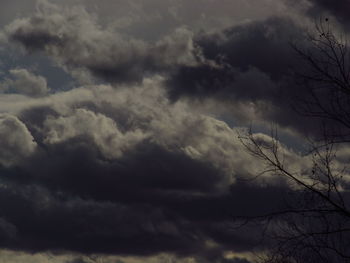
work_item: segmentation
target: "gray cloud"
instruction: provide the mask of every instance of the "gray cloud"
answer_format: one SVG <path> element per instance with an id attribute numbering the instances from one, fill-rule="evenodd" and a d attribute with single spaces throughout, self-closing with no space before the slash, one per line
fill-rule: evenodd
<path id="1" fill-rule="evenodd" d="M 0 144 L 1 148 L 0 157 L 0 163 L 5 166 L 15 164 L 19 162 L 30 155 L 34 152 L 36 148 L 36 144 L 32 136 L 25 125 L 16 117 L 11 115 L 6 114 L 2 114 L 0 117 Z"/>
<path id="2" fill-rule="evenodd" d="M 175 255 L 163 253 L 163 254 L 148 257 L 126 256 L 93 255 L 60 255 L 56 253 L 40 253 L 32 254 L 15 251 L 1 250 L 2 257 L 1 259 L 9 263 L 19 263 L 25 261 L 29 263 L 42 263 L 46 262 L 61 263 L 95 263 L 101 261 L 105 263 L 157 263 L 162 262 L 185 263 L 207 263 L 209 262 L 202 258 L 186 257 L 176 257 Z M 230 255 L 227 259 L 225 258 L 215 260 L 214 262 L 219 263 L 244 263 L 249 262 L 248 260 L 249 256 L 241 255 L 238 254 L 234 255 Z M 245 261 L 244 258 L 248 258 Z"/>
<path id="3" fill-rule="evenodd" d="M 51 56 L 62 65 L 74 76 L 84 82 L 91 82 L 91 74 L 105 81 L 116 83 L 139 82 L 146 76 L 155 74 L 172 75 L 167 85 L 171 99 L 178 99 L 184 96 L 201 99 L 210 97 L 231 103 L 250 105 L 258 119 L 278 122 L 282 126 L 304 132 L 318 130 L 317 124 L 307 121 L 291 110 L 291 100 L 305 95 L 303 86 L 294 84 L 290 77 L 292 67 L 302 68 L 290 46 L 291 42 L 304 42 L 302 30 L 293 20 L 285 18 L 270 18 L 264 21 L 252 22 L 230 28 L 218 33 L 196 36 L 186 29 L 182 28 L 156 42 L 152 45 L 147 42 L 128 37 L 118 33 L 109 28 L 101 28 L 94 17 L 81 8 L 68 9 L 46 4 L 32 18 L 17 20 L 7 27 L 8 38 L 20 43 L 29 51 L 42 51 Z M 285 115 L 292 116 L 286 121 Z M 242 118 L 241 112 L 236 113 Z M 273 60 L 270 54 L 274 54 Z"/>
<path id="4" fill-rule="evenodd" d="M 3 0 L 2 3 L 2 9 L 0 19 L 0 25 L 3 26 L 13 21 L 14 18 L 29 14 L 34 11 L 35 7 L 35 4 L 36 0 L 30 0 L 26 1 L 20 0 Z"/>
<path id="5" fill-rule="evenodd" d="M 45 78 L 41 76 L 37 76 L 25 69 L 13 69 L 9 71 L 11 79 L 7 79 L 1 84 L 2 88 L 9 92 L 14 92 L 34 97 L 46 95 L 48 94 L 49 90 L 47 86 L 47 82 Z"/>
<path id="6" fill-rule="evenodd" d="M 148 79 L 140 86 L 115 88 L 108 86 L 87 87 L 33 99 L 17 111 L 18 118 L 24 123 L 36 142 L 36 149 L 14 167 L 9 166 L 2 169 L 3 186 L 0 190 L 0 200 L 11 200 L 11 202 L 0 202 L 2 209 L 0 213 L 17 231 L 15 237 L 0 244 L 4 247 L 34 252 L 57 250 L 65 250 L 83 253 L 100 253 L 148 256 L 160 253 L 171 253 L 183 258 L 193 255 L 201 262 L 224 260 L 223 253 L 227 250 L 246 252 L 256 245 L 258 231 L 228 232 L 226 226 L 231 224 L 231 214 L 265 212 L 283 205 L 278 197 L 289 188 L 277 186 L 274 178 L 265 177 L 255 185 L 244 185 L 236 177 L 248 178 L 261 168 L 244 150 L 238 140 L 236 132 L 221 121 L 196 113 L 187 105 L 180 102 L 173 104 L 168 99 L 161 80 Z M 259 186 L 264 180 L 269 186 Z M 298 158 L 292 151 L 291 158 Z M 218 245 L 213 247 L 208 240 Z M 138 136 L 131 135 L 137 130 Z"/>
<path id="7" fill-rule="evenodd" d="M 54 5 L 45 4 L 33 17 L 26 19 L 19 19 L 10 24 L 6 30 L 8 37 L 12 40 L 21 44 L 29 52 L 41 51 L 57 60 L 61 64 L 74 72 L 75 76 L 85 76 L 86 70 L 96 76 L 114 82 L 140 81 L 145 74 L 160 71 L 168 70 L 179 65 L 197 65 L 197 52 L 192 41 L 192 34 L 187 29 L 178 29 L 171 35 L 163 38 L 152 45 L 143 41 L 131 38 L 106 28 L 102 29 L 94 18 L 82 8 L 60 8 Z"/>
<path id="8" fill-rule="evenodd" d="M 232 230 L 232 217 L 267 213 L 284 207 L 288 194 L 299 192 L 284 181 L 271 174 L 266 174 L 251 182 L 264 166 L 246 152 L 237 135 L 246 129 L 237 127 L 233 128 L 211 114 L 204 114 L 193 102 L 210 98 L 221 106 L 230 103 L 240 111 L 239 105 L 250 105 L 261 119 L 276 120 L 279 124 L 297 129 L 305 126 L 305 122 L 289 110 L 288 99 L 303 93 L 302 88 L 288 82 L 289 67 L 300 65 L 288 45 L 289 41 L 303 40 L 301 29 L 290 19 L 276 18 L 240 24 L 222 31 L 195 35 L 186 26 L 176 29 L 178 24 L 200 24 L 203 16 L 209 16 L 211 28 L 216 27 L 210 17 L 215 17 L 225 9 L 225 16 L 237 11 L 228 2 L 218 6 L 216 2 L 204 1 L 172 1 L 172 21 L 155 29 L 163 37 L 149 42 L 126 35 L 134 22 L 121 19 L 111 26 L 102 26 L 98 18 L 88 13 L 85 9 L 42 1 L 33 17 L 16 19 L 5 29 L 9 42 L 21 45 L 27 52 L 49 56 L 74 77 L 90 85 L 47 94 L 46 80 L 25 70 L 12 70 L 12 86 L 19 94 L 0 94 L 0 112 L 9 112 L 0 116 L 1 154 L 0 219 L 0 247 L 33 253 L 52 251 L 62 253 L 100 254 L 121 255 L 105 262 L 155 262 L 159 261 L 209 263 L 249 262 L 249 257 L 239 256 L 255 250 L 259 253 L 263 248 L 259 242 L 260 227 Z M 286 162 L 295 173 L 310 168 L 309 156 L 302 156 L 282 145 Z M 147 5 L 140 1 L 125 1 L 126 9 L 133 8 L 140 10 L 136 17 L 141 13 L 157 15 L 156 5 L 166 9 L 169 2 L 150 1 Z M 89 262 L 87 257 L 61 258 L 59 262 Z M 267 144 L 271 138 L 263 134 L 254 134 L 259 141 Z M 94 86 L 95 77 L 107 84 Z M 200 4 L 199 11 L 195 13 L 192 22 L 192 13 Z M 129 29 L 117 31 L 125 23 Z M 345 150 L 343 160 L 348 155 Z"/>
<path id="9" fill-rule="evenodd" d="M 140 130 L 129 131 L 124 133 L 120 132 L 115 122 L 111 119 L 101 114 L 95 114 L 94 112 L 84 109 L 76 109 L 72 115 L 57 118 L 49 117 L 45 120 L 44 126 L 45 132 L 45 143 L 53 144 L 68 140 L 76 137 L 85 135 L 91 138 L 107 158 L 116 158 L 122 156 L 124 152 L 131 148 L 136 144 L 147 138 L 147 134 L 143 134 Z"/>
<path id="10" fill-rule="evenodd" d="M 350 2 L 346 0 L 331 1 L 329 0 L 307 0 L 313 5 L 309 8 L 308 13 L 312 16 L 318 18 L 322 15 L 330 15 L 343 25 L 343 28 L 347 31 L 350 24 L 350 20 L 348 15 L 348 11 L 350 8 Z"/>
<path id="11" fill-rule="evenodd" d="M 170 96 L 173 100 L 188 98 L 195 101 L 202 100 L 204 104 L 210 99 L 216 101 L 219 105 L 223 104 L 227 112 L 247 122 L 251 120 L 273 122 L 283 127 L 306 134 L 318 135 L 319 131 L 319 120 L 306 118 L 296 111 L 293 107 L 298 108 L 302 106 L 296 103 L 301 98 L 306 101 L 312 100 L 308 89 L 299 80 L 295 73 L 309 71 L 305 63 L 292 48 L 292 44 L 296 44 L 300 48 L 306 50 L 311 49 L 303 28 L 290 19 L 283 17 L 272 17 L 266 20 L 250 22 L 244 25 L 236 26 L 214 34 L 205 34 L 196 38 L 195 42 L 201 49 L 205 61 L 215 61 L 215 63 L 190 67 L 180 67 L 168 81 L 168 88 Z"/>
<path id="12" fill-rule="evenodd" d="M 141 0 L 102 0 L 98 2 L 91 0 L 70 0 L 68 1 L 53 1 L 57 4 L 68 5 L 77 4 L 82 5 L 90 11 L 98 14 L 100 22 L 116 28 L 131 35 L 139 37 L 148 40 L 156 40 L 172 32 L 176 28 L 184 26 L 195 32 L 203 30 L 210 31 L 240 23 L 250 20 L 261 19 L 274 15 L 281 14 L 286 14 L 287 7 L 283 1 L 277 0 L 272 1 L 266 0 L 236 0 L 232 1 L 218 0 L 214 2 L 210 0 L 196 0 L 192 1 L 178 0 L 150 0 L 146 2 Z M 293 10 L 288 10 L 290 14 Z"/>

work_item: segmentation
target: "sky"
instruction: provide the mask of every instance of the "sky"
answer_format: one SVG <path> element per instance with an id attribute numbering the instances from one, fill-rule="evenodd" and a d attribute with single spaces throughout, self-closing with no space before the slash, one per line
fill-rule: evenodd
<path id="1" fill-rule="evenodd" d="M 261 142 L 270 140 L 271 125 L 278 128 L 282 147 L 290 168 L 299 171 L 308 167 L 304 150 L 305 136 L 317 136 L 319 129 L 318 123 L 300 115 L 292 106 L 297 98 L 306 96 L 304 88 L 293 80 L 293 68 L 304 68 L 290 44 L 307 47 L 306 35 L 320 17 L 328 17 L 341 32 L 348 34 L 350 2 L 345 0 L 100 0 L 1 0 L 0 19 L 0 263 L 34 262 L 75 263 L 254 263 L 254 258 L 267 247 L 260 242 L 260 226 L 235 228 L 234 217 L 267 213 L 284 207 L 283 196 L 294 191 L 283 179 L 266 174 L 256 178 L 265 165 L 246 151 L 239 136 L 250 127 Z"/>

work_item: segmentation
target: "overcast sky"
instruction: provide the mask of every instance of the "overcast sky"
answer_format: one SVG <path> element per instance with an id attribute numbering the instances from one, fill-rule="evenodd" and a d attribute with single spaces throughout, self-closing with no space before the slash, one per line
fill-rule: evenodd
<path id="1" fill-rule="evenodd" d="M 313 28 L 315 19 L 326 16 L 346 34 L 350 21 L 348 0 L 146 0 L 1 0 L 0 15 L 0 263 L 30 262 L 85 263 L 93 262 L 116 263 L 253 263 L 253 256 L 264 250 L 259 239 L 260 227 L 232 229 L 232 216 L 257 215 L 284 207 L 283 194 L 291 190 L 283 180 L 269 176 L 254 179 L 264 165 L 246 152 L 237 135 L 251 125 L 261 141 L 268 140 L 271 122 L 278 127 L 286 156 L 293 169 L 300 170 L 308 165 L 303 158 L 303 136 L 317 134 L 317 124 L 296 113 L 291 105 L 295 98 L 304 95 L 304 89 L 291 80 L 291 70 L 301 65 L 290 44 L 297 43 L 304 47 L 306 33 Z"/>

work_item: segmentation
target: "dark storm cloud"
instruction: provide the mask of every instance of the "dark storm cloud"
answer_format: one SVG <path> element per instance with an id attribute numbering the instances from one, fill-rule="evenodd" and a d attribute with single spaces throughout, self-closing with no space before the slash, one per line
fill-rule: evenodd
<path id="1" fill-rule="evenodd" d="M 313 103 L 315 99 L 310 87 L 325 86 L 326 82 L 307 81 L 300 75 L 304 75 L 316 78 L 321 76 L 297 53 L 296 48 L 322 61 L 328 60 L 314 45 L 307 34 L 307 30 L 298 25 L 292 20 L 281 17 L 273 17 L 263 21 L 256 21 L 235 27 L 213 34 L 198 36 L 195 41 L 202 52 L 203 60 L 213 62 L 192 67 L 180 66 L 168 81 L 168 89 L 171 98 L 175 101 L 184 97 L 205 103 L 207 99 L 212 99 L 220 105 L 225 105 L 231 114 L 247 122 L 252 120 L 272 122 L 295 131 L 314 136 L 320 136 L 320 119 L 305 117 L 310 112 L 320 111 Z M 331 88 L 328 92 L 318 93 L 319 99 L 325 107 L 331 108 L 329 100 L 331 96 Z M 252 110 L 253 114 L 247 112 L 245 117 L 239 105 L 243 104 Z M 330 125 L 341 132 L 341 127 L 333 120 Z M 339 109 L 339 115 L 343 114 Z"/>
<path id="2" fill-rule="evenodd" d="M 312 6 L 308 11 L 310 16 L 317 18 L 323 13 L 323 15 L 330 14 L 335 17 L 337 21 L 338 21 L 343 25 L 345 30 L 348 31 L 348 30 L 350 23 L 349 11 L 350 9 L 350 1 L 346 0 L 339 0 L 335 1 L 329 0 L 309 0 L 309 1 L 312 5 Z"/>
<path id="3" fill-rule="evenodd" d="M 253 211 L 261 213 L 282 205 L 278 198 L 285 189 L 277 187 L 262 188 L 258 186 L 237 185 L 231 188 L 230 192 L 218 193 L 214 186 L 220 172 L 206 164 L 159 149 L 148 146 L 146 150 L 136 149 L 137 154 L 129 154 L 126 158 L 111 162 L 104 161 L 89 143 L 81 139 L 66 142 L 47 149 L 44 158 L 41 153 L 29 159 L 27 163 L 15 169 L 2 169 L 3 182 L 0 192 L 1 218 L 7 218 L 2 226 L 5 238 L 0 242 L 3 247 L 34 252 L 50 250 L 58 251 L 64 250 L 88 253 L 101 253 L 143 255 L 149 255 L 165 252 L 174 253 L 178 256 L 212 254 L 212 249 L 206 245 L 207 240 L 212 240 L 228 249 L 247 251 L 256 245 L 256 231 L 247 236 L 247 231 L 239 233 L 227 231 L 233 214 L 244 215 Z M 216 248 L 218 254 L 222 249 Z"/>
<path id="4" fill-rule="evenodd" d="M 281 125 L 301 130 L 316 129 L 308 122 L 305 126 L 305 120 L 293 110 L 291 106 L 298 97 L 306 97 L 306 90 L 303 86 L 296 83 L 293 75 L 296 70 L 301 70 L 305 66 L 291 46 L 296 43 L 300 47 L 305 46 L 305 36 L 302 29 L 289 19 L 276 17 L 261 21 L 257 21 L 234 27 L 219 33 L 198 37 L 195 42 L 201 49 L 203 56 L 206 60 L 215 61 L 215 64 L 192 67 L 180 67 L 168 82 L 170 96 L 175 100 L 184 96 L 196 99 L 214 98 L 227 104 L 250 103 L 252 104 L 260 119 L 277 122 Z"/>
<path id="5" fill-rule="evenodd" d="M 318 133 L 318 121 L 311 122 L 295 112 L 292 108 L 298 98 L 308 98 L 307 89 L 302 85 L 296 83 L 293 73 L 296 69 L 302 72 L 304 65 L 291 45 L 295 43 L 301 46 L 306 46 L 304 30 L 291 19 L 280 17 L 273 17 L 265 20 L 246 23 L 215 33 L 194 36 L 188 29 L 181 28 L 157 41 L 150 43 L 120 34 L 108 27 L 102 28 L 94 17 L 81 8 L 62 8 L 54 5 L 44 4 L 33 17 L 16 20 L 7 27 L 6 33 L 9 40 L 19 43 L 29 52 L 42 52 L 51 57 L 82 83 L 91 83 L 94 76 L 101 80 L 114 83 L 136 83 L 151 75 L 162 74 L 165 78 L 169 77 L 168 86 L 169 95 L 174 101 L 183 97 L 206 99 L 210 98 L 225 104 L 237 104 L 250 105 L 258 120 L 271 121 L 303 133 Z M 250 116 L 244 117 L 241 111 L 232 114 L 245 118 L 245 121 L 250 121 Z"/>
<path id="6" fill-rule="evenodd" d="M 25 70 L 13 71 L 14 82 L 20 78 L 20 89 L 30 82 L 36 93 L 31 97 L 15 94 L 2 94 L 1 110 L 13 112 L 0 117 L 0 146 L 5 150 L 0 155 L 0 247 L 31 252 L 54 251 L 71 251 L 89 254 L 100 253 L 140 256 L 169 253 L 178 257 L 193 256 L 198 262 L 245 263 L 245 259 L 223 257 L 225 251 L 244 252 L 262 249 L 258 243 L 260 228 L 230 231 L 234 216 L 250 216 L 271 212 L 284 206 L 283 196 L 291 190 L 285 183 L 273 177 L 262 177 L 251 183 L 244 183 L 236 178 L 250 178 L 260 170 L 261 164 L 246 153 L 237 136 L 240 129 L 233 129 L 220 120 L 199 113 L 182 101 L 182 97 L 199 98 L 212 97 L 221 102 L 254 102 L 264 118 L 278 119 L 280 123 L 297 127 L 303 126 L 290 112 L 287 100 L 296 94 L 301 95 L 300 86 L 286 85 L 289 68 L 297 63 L 288 42 L 302 39 L 299 28 L 290 20 L 276 18 L 240 25 L 219 33 L 194 37 L 188 29 L 181 28 L 152 44 L 120 34 L 109 28 L 102 28 L 94 17 L 81 8 L 60 8 L 44 1 L 34 16 L 14 21 L 5 29 L 8 39 L 21 45 L 28 52 L 40 52 L 51 57 L 76 78 L 89 83 L 90 74 L 111 83 L 115 86 L 100 85 L 76 88 L 66 92 L 47 94 L 47 86 L 43 79 Z M 297 170 L 308 166 L 292 151 L 285 148 L 286 160 L 293 164 Z M 261 140 L 269 140 L 268 136 L 260 134 Z M 129 83 L 139 83 L 140 87 Z"/>
<path id="7" fill-rule="evenodd" d="M 45 4 L 34 16 L 27 19 L 19 19 L 10 24 L 7 28 L 7 35 L 9 39 L 22 45 L 29 52 L 41 51 L 52 57 L 59 63 L 73 71 L 77 75 L 84 76 L 86 70 L 96 76 L 112 82 L 136 82 L 141 80 L 145 74 L 166 71 L 178 65 L 197 65 L 197 51 L 193 45 L 191 32 L 185 29 L 178 29 L 172 34 L 158 41 L 154 45 L 119 34 L 111 29 L 100 27 L 94 17 L 86 12 L 83 8 L 60 8 L 54 5 Z"/>
<path id="8" fill-rule="evenodd" d="M 179 27 L 185 26 L 196 32 L 200 30 L 211 31 L 216 28 L 221 28 L 244 21 L 248 19 L 261 19 L 273 15 L 279 14 L 284 12 L 285 6 L 283 1 L 277 0 L 272 1 L 268 0 L 233 0 L 235 1 L 219 0 L 215 1 L 209 0 L 194 0 L 190 1 L 182 0 L 150 0 L 146 1 L 140 0 L 101 0 L 97 3 L 93 0 L 63 0 L 54 2 L 59 5 L 72 4 L 72 2 L 81 4 L 89 10 L 98 14 L 100 23 L 112 23 L 116 28 L 131 35 L 148 40 L 157 40 L 163 36 L 170 33 Z"/>
<path id="9" fill-rule="evenodd" d="M 55 251 L 70 251 L 90 254 L 105 253 L 118 255 L 151 256 L 161 253 L 170 253 L 178 257 L 193 256 L 200 262 L 231 262 L 222 255 L 226 251 L 246 252 L 256 247 L 259 230 L 229 231 L 234 216 L 250 215 L 267 212 L 282 206 L 281 193 L 288 191 L 285 186 L 277 186 L 273 179 L 266 179 L 270 183 L 265 187 L 258 184 L 246 184 L 231 179 L 231 175 L 248 179 L 256 163 L 245 154 L 237 141 L 236 133 L 222 122 L 187 110 L 176 103 L 170 104 L 162 90 L 153 87 L 160 84 L 152 80 L 147 87 L 117 89 L 97 85 L 96 90 L 83 88 L 39 98 L 19 111 L 18 118 L 12 117 L 17 123 L 10 136 L 18 134 L 36 146 L 21 161 L 1 166 L 0 205 L 0 223 L 1 247 L 32 252 Z M 118 112 L 129 117 L 128 122 L 118 116 Z M 137 137 L 126 135 L 138 129 Z M 21 151 L 17 146 L 12 151 Z"/>
<path id="10" fill-rule="evenodd" d="M 74 76 L 84 83 L 92 81 L 90 74 L 105 81 L 122 83 L 139 82 L 145 77 L 156 74 L 171 75 L 169 82 L 169 96 L 175 100 L 185 96 L 195 98 L 214 98 L 231 104 L 240 103 L 252 103 L 259 119 L 276 121 L 283 126 L 290 127 L 300 130 L 314 130 L 313 124 L 307 123 L 291 109 L 291 101 L 298 96 L 304 97 L 304 88 L 300 85 L 295 85 L 289 76 L 293 67 L 300 67 L 296 54 L 291 47 L 291 42 L 302 42 L 304 36 L 301 28 L 290 19 L 282 18 L 270 18 L 266 20 L 247 23 L 213 34 L 194 37 L 189 30 L 181 28 L 152 44 L 122 35 L 108 28 L 101 28 L 94 17 L 81 8 L 74 8 L 69 10 L 45 4 L 32 18 L 17 20 L 8 26 L 6 32 L 9 39 L 20 44 L 29 52 L 41 51 L 52 57 Z M 285 116 L 290 116 L 287 122 Z"/>
<path id="11" fill-rule="evenodd" d="M 206 93 L 219 93 L 223 90 L 235 97 L 246 99 L 254 96 L 259 99 L 269 98 L 279 93 L 276 87 L 272 87 L 275 83 L 273 82 L 283 79 L 288 73 L 292 66 L 296 64 L 297 60 L 294 52 L 291 47 L 292 43 L 302 40 L 303 36 L 300 28 L 295 25 L 291 19 L 277 18 L 270 18 L 264 21 L 258 21 L 235 27 L 216 34 L 199 37 L 196 42 L 201 48 L 205 58 L 216 61 L 217 65 L 206 65 L 191 68 L 187 67 L 181 68 L 178 74 L 174 78 L 173 89 L 174 95 L 184 93 L 201 95 L 201 92 Z M 247 81 L 256 81 L 255 85 L 246 85 L 241 79 L 242 85 L 235 85 L 235 80 L 241 78 L 243 74 L 247 74 Z M 258 86 L 260 81 L 263 81 L 262 85 Z M 268 85 L 265 85 L 268 81 L 272 83 Z"/>

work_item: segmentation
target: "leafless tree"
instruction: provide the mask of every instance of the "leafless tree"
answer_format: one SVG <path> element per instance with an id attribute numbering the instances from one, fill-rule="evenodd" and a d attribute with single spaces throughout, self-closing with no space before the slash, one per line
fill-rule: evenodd
<path id="1" fill-rule="evenodd" d="M 272 236 L 273 244 L 262 258 L 262 262 L 296 262 L 350 262 L 350 193 L 349 172 L 346 167 L 347 160 L 338 161 L 337 153 L 348 147 L 350 132 L 350 59 L 346 37 L 335 33 L 327 17 L 316 24 L 316 33 L 309 34 L 308 38 L 309 48 L 303 48 L 293 45 L 295 51 L 305 63 L 306 67 L 303 72 L 296 75 L 309 95 L 299 98 L 296 107 L 301 114 L 321 120 L 323 132 L 314 137 L 310 145 L 310 151 L 305 158 L 310 158 L 310 167 L 305 170 L 291 171 L 284 157 L 284 150 L 277 137 L 277 131 L 272 132 L 270 142 L 262 141 L 250 131 L 240 137 L 242 143 L 251 154 L 265 163 L 264 171 L 284 178 L 289 184 L 294 194 L 288 203 L 288 209 L 254 217 L 245 218 L 249 221 L 264 221 L 268 226 L 268 233 Z"/>

